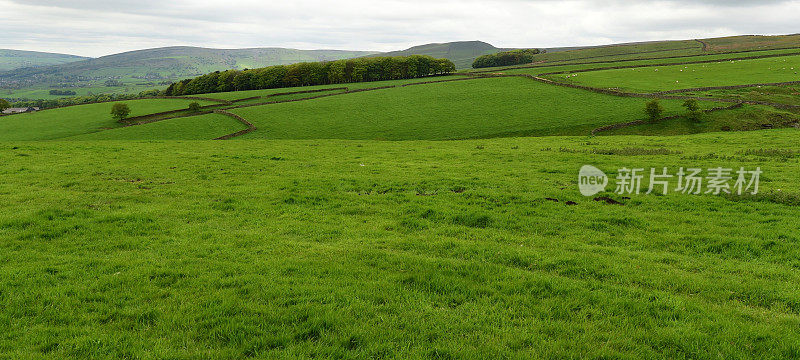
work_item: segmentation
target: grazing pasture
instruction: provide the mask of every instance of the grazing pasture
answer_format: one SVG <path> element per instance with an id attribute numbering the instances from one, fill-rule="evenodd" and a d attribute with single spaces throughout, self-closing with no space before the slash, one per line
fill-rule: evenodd
<path id="1" fill-rule="evenodd" d="M 242 137 L 246 139 L 266 138 L 271 139 L 311 139 L 315 138 L 404 140 L 423 139 L 434 140 L 515 136 L 573 134 L 588 134 L 594 127 L 644 118 L 643 108 L 647 99 L 622 98 L 544 84 L 525 78 L 489 78 L 371 91 L 298 102 L 237 109 L 233 112 L 253 122 L 259 130 Z M 663 101 L 667 116 L 683 112 L 681 100 Z"/>
<path id="2" fill-rule="evenodd" d="M 793 358 L 800 355 L 799 233 L 798 129 L 678 137 L 552 137 L 433 142 L 324 141 L 6 142 L 0 145 L 0 198 L 4 205 L 0 222 L 0 352 L 12 358 L 362 358 L 398 357 L 403 358 Z M 763 167 L 762 196 L 737 199 L 712 195 L 623 196 L 602 192 L 622 205 L 586 199 L 577 192 L 577 169 L 591 163 L 613 175 L 619 167 Z"/>
<path id="3" fill-rule="evenodd" d="M 694 56 L 676 56 L 671 53 L 651 55 L 645 58 L 625 59 L 600 59 L 584 61 L 579 61 L 567 63 L 554 63 L 534 64 L 516 67 L 490 69 L 480 69 L 480 71 L 496 72 L 501 70 L 503 73 L 514 74 L 516 73 L 537 75 L 545 73 L 568 71 L 574 71 L 594 69 L 608 67 L 617 67 L 622 66 L 626 67 L 651 65 L 668 65 L 672 64 L 676 65 L 684 63 L 699 62 L 738 60 L 744 60 L 749 58 L 787 56 L 796 55 L 800 52 L 800 48 L 792 49 L 772 50 L 740 52 L 702 55 Z"/>
<path id="4" fill-rule="evenodd" d="M 800 56 L 781 57 L 747 60 L 723 61 L 715 63 L 676 65 L 656 67 L 629 68 L 554 75 L 549 76 L 551 79 L 602 88 L 617 88 L 631 91 L 646 92 L 651 92 L 703 87 L 725 86 L 746 84 L 800 81 Z"/>
<path id="5" fill-rule="evenodd" d="M 108 102 L 53 109 L 30 113 L 0 117 L 0 141 L 43 140 L 49 140 L 89 133 L 123 126 L 112 119 L 110 112 L 114 102 Z M 129 105 L 131 110 L 130 117 L 145 115 L 160 112 L 187 108 L 193 100 L 175 99 L 143 99 L 137 100 L 120 101 Z M 197 101 L 203 105 L 209 105 L 215 103 L 204 101 Z"/>

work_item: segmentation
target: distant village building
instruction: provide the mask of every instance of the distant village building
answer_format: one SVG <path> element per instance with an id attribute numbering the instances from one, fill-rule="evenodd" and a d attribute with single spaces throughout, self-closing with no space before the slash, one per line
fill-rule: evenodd
<path id="1" fill-rule="evenodd" d="M 39 108 L 37 107 L 29 107 L 25 108 L 10 108 L 3 110 L 2 114 L 13 114 L 30 112 L 34 112 L 39 110 Z"/>

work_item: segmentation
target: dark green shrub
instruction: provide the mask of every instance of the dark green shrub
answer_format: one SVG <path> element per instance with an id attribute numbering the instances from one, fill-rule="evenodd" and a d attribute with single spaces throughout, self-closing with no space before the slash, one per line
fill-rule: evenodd
<path id="1" fill-rule="evenodd" d="M 193 113 L 198 113 L 201 111 L 201 107 L 199 103 L 195 102 L 189 103 L 188 110 Z"/>
<path id="2" fill-rule="evenodd" d="M 703 113 L 700 109 L 698 102 L 694 99 L 689 99 L 684 102 L 683 106 L 689 111 L 687 117 L 693 122 L 702 122 Z"/>
<path id="3" fill-rule="evenodd" d="M 645 108 L 645 112 L 650 122 L 657 122 L 662 116 L 664 112 L 664 108 L 657 99 L 653 99 L 646 104 Z"/>

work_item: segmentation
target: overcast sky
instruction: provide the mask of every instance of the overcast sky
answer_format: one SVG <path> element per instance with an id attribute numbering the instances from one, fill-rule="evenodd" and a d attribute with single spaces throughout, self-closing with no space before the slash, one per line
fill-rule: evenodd
<path id="1" fill-rule="evenodd" d="M 305 49 L 396 50 L 426 43 L 465 40 L 483 40 L 499 47 L 549 47 L 602 44 L 650 40 L 702 38 L 740 34 L 783 34 L 800 33 L 800 0 L 685 0 L 663 1 L 637 0 L 419 0 L 394 1 L 374 0 L 31 0 L 0 0 L 0 48 L 54 52 L 91 56 L 99 56 L 137 49 L 181 45 L 221 48 L 286 47 Z"/>

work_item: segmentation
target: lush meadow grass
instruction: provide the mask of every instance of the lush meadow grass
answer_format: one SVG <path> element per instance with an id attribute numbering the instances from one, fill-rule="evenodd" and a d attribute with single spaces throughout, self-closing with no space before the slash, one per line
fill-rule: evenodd
<path id="1" fill-rule="evenodd" d="M 234 141 L 177 141 L 214 138 L 244 129 L 239 121 L 217 114 L 184 117 L 124 128 L 110 118 L 111 102 L 0 118 L 0 202 L 0 357 L 29 359 L 66 358 L 240 359 L 245 358 L 584 358 L 787 359 L 800 357 L 800 235 L 799 129 L 723 133 L 718 131 L 797 126 L 799 113 L 754 105 L 707 114 L 700 124 L 681 118 L 601 133 L 680 136 L 601 136 L 516 138 L 511 136 L 584 135 L 599 126 L 643 119 L 645 99 L 610 96 L 518 78 L 488 78 L 368 91 L 297 102 L 232 109 L 259 129 Z M 690 87 L 798 80 L 781 68 L 798 67 L 800 56 L 707 64 L 581 73 L 568 82 L 643 91 Z M 763 169 L 760 195 L 742 197 L 703 195 L 613 195 L 618 168 L 711 167 Z M 580 54 L 619 60 L 632 50 L 664 55 L 695 51 L 676 48 L 701 45 L 690 40 L 590 49 Z M 577 188 L 577 170 L 588 163 L 607 171 L 612 183 L 603 194 L 622 204 L 582 197 Z M 342 86 L 357 89 L 457 78 L 449 77 L 197 95 L 228 100 Z M 793 86 L 704 92 L 697 94 L 798 104 Z M 191 100 L 127 100 L 135 116 L 186 108 Z M 605 66 L 595 63 L 502 71 L 531 74 Z M 303 99 L 331 92 L 273 96 L 237 104 Z M 662 101 L 667 116 L 684 113 L 681 101 Z M 610 65 L 653 64 L 664 59 L 606 64 Z M 708 55 L 674 61 L 719 59 Z"/>
<path id="2" fill-rule="evenodd" d="M 610 88 L 618 88 L 627 90 L 651 92 L 692 88 L 780 82 L 800 81 L 800 56 L 788 56 L 782 57 L 747 60 L 727 61 L 715 63 L 678 65 L 607 70 L 548 76 L 553 79 L 581 84 L 595 87 Z"/>
<path id="3" fill-rule="evenodd" d="M 0 141 L 11 140 L 49 140 L 89 133 L 122 126 L 109 115 L 114 102 L 108 102 L 68 107 L 0 117 Z M 143 99 L 139 100 L 120 101 L 129 105 L 131 112 L 130 116 L 139 116 L 166 111 L 186 108 L 193 101 L 180 99 Z M 197 101 L 203 105 L 208 105 L 214 103 L 203 101 Z"/>
<path id="4" fill-rule="evenodd" d="M 302 139 L 325 138 L 402 140 L 425 139 L 431 140 L 515 136 L 573 134 L 589 134 L 592 129 L 603 125 L 626 122 L 644 118 L 644 105 L 647 100 L 609 96 L 586 91 L 548 85 L 524 78 L 490 78 L 371 91 L 297 102 L 236 109 L 233 112 L 253 122 L 259 130 L 242 137 L 246 139 L 264 138 L 273 139 Z M 663 101 L 668 114 L 682 113 L 681 101 Z"/>
<path id="5" fill-rule="evenodd" d="M 792 358 L 800 357 L 799 225 L 798 130 L 781 130 L 682 137 L 522 138 L 441 142 L 301 141 L 153 142 L 6 142 L 0 146 L 0 198 L 4 205 L 0 220 L 0 352 L 11 358 L 417 358 L 685 358 L 703 359 Z M 625 205 L 611 205 L 581 197 L 576 188 L 578 169 L 585 164 L 594 164 L 613 176 L 620 167 L 763 167 L 762 196 L 737 200 L 711 195 L 632 196 L 629 200 L 610 194 Z"/>

